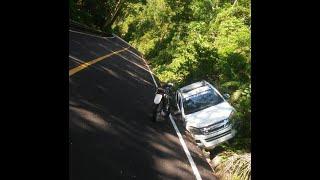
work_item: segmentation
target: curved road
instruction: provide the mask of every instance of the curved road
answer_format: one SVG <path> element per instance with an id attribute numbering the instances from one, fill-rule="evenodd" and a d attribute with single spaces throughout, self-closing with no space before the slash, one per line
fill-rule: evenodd
<path id="1" fill-rule="evenodd" d="M 140 53 L 118 37 L 105 38 L 88 34 L 74 30 L 69 30 L 69 175 L 71 180 L 96 180 L 119 179 L 197 179 L 174 128 L 169 120 L 161 123 L 154 123 L 150 121 L 151 117 L 153 99 L 155 90 L 155 85 L 147 66 Z M 185 133 L 180 123 L 175 120 L 198 171 L 202 179 L 216 179 L 200 150 Z"/>

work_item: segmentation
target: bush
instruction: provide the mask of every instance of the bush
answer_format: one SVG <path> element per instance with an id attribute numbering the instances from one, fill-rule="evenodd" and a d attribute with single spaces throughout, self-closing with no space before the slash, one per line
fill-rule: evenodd
<path id="1" fill-rule="evenodd" d="M 221 174 L 227 174 L 223 178 L 240 179 L 250 179 L 251 173 L 251 155 L 247 153 L 251 151 L 251 43 L 250 28 L 251 24 L 250 5 L 250 0 L 238 0 L 236 4 L 231 4 L 235 1 L 215 1 L 205 0 L 201 1 L 193 0 L 184 1 L 168 0 L 151 0 L 144 3 L 129 1 L 126 7 L 126 14 L 116 21 L 113 28 L 132 45 L 145 55 L 151 64 L 151 68 L 160 80 L 164 82 L 172 82 L 176 84 L 176 89 L 196 81 L 205 80 L 213 84 L 223 93 L 227 93 L 231 94 L 231 103 L 235 108 L 237 112 L 233 123 L 237 131 L 236 136 L 228 142 L 220 145 L 227 153 L 223 154 L 226 160 L 219 166 Z"/>
<path id="2" fill-rule="evenodd" d="M 217 173 L 217 174 L 221 179 L 222 180 L 247 180 L 251 179 L 251 153 L 238 154 L 230 152 L 228 152 L 221 155 L 222 159 L 222 161 L 215 169 Z"/>
<path id="3" fill-rule="evenodd" d="M 219 90 L 232 95 L 232 104 L 237 110 L 236 114 L 237 118 L 234 123 L 238 132 L 233 143 L 231 143 L 229 149 L 246 151 L 250 151 L 251 139 L 250 141 L 251 131 L 251 64 L 250 7 L 250 1 L 246 0 L 241 0 L 235 5 L 231 4 L 230 1 L 218 1 L 216 2 L 207 0 L 201 1 L 192 0 L 188 1 L 156 0 L 150 0 L 145 3 L 129 1 L 126 7 L 126 14 L 116 21 L 113 27 L 131 44 L 144 54 L 151 64 L 151 68 L 161 81 L 166 82 L 173 82 L 179 87 L 197 81 L 204 79 L 211 83 L 216 85 Z"/>

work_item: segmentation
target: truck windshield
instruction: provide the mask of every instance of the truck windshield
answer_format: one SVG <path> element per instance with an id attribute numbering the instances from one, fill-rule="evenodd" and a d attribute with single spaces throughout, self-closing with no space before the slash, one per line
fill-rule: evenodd
<path id="1" fill-rule="evenodd" d="M 184 113 L 187 115 L 204 109 L 218 104 L 222 102 L 223 102 L 223 100 L 220 95 L 216 93 L 213 89 L 209 89 L 209 90 L 204 91 L 188 97 L 183 99 L 183 101 Z"/>

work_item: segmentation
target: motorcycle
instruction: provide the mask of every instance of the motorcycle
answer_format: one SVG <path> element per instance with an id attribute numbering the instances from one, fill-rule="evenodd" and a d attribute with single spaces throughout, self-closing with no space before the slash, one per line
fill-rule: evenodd
<path id="1" fill-rule="evenodd" d="M 167 118 L 169 117 L 170 111 L 170 96 L 173 85 L 172 83 L 167 83 L 169 84 L 166 84 L 162 87 L 157 87 L 156 94 L 154 100 L 153 117 L 153 121 L 156 122 L 163 121 Z"/>

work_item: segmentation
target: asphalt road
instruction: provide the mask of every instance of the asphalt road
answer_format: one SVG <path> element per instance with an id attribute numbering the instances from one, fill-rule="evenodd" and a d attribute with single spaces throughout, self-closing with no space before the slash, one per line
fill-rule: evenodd
<path id="1" fill-rule="evenodd" d="M 146 65 L 139 52 L 117 37 L 107 38 L 95 37 L 75 32 L 69 30 L 69 159 L 69 175 L 71 180 L 96 180 L 119 179 L 196 179 L 185 152 L 182 147 L 175 130 L 169 120 L 158 123 L 151 122 L 152 106 L 155 89 L 155 85 Z M 176 122 L 202 179 L 216 179 L 210 167 L 203 156 L 201 151 L 185 133 L 180 122 Z M 91 65 L 92 60 L 97 60 Z M 70 75 L 72 68 L 74 73 Z"/>

